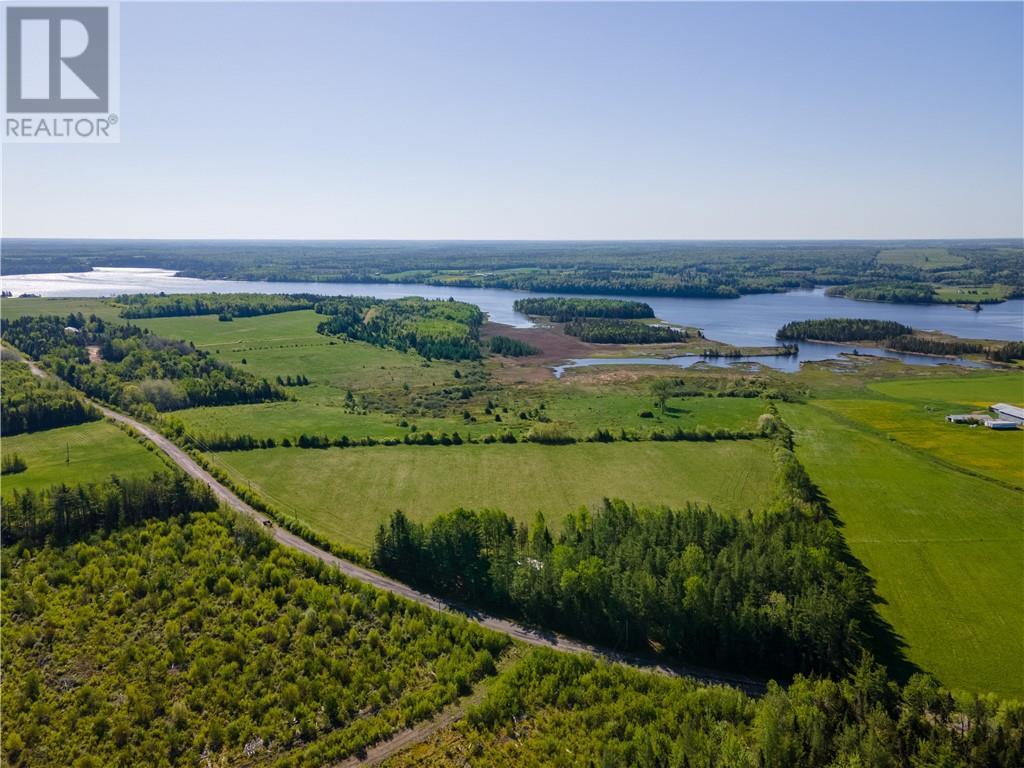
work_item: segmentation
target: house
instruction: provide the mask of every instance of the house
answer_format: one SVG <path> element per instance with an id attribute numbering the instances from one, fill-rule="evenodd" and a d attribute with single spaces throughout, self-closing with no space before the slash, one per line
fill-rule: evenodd
<path id="1" fill-rule="evenodd" d="M 1014 422 L 1017 424 L 1024 424 L 1024 408 L 1004 403 L 998 403 L 990 406 L 990 410 L 996 414 L 997 420 L 1006 420 Z"/>
<path id="2" fill-rule="evenodd" d="M 1018 428 L 1019 424 L 1017 421 L 1001 419 L 989 419 L 984 422 L 986 427 L 995 430 L 1014 430 Z"/>

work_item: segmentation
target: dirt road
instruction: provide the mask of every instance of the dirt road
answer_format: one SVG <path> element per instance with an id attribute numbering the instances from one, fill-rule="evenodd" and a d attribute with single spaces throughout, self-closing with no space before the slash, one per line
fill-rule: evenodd
<path id="1" fill-rule="evenodd" d="M 704 683 L 732 685 L 754 695 L 764 693 L 764 682 L 749 678 L 719 673 L 713 670 L 687 665 L 667 665 L 640 655 L 615 651 L 574 640 L 553 632 L 536 630 L 514 622 L 484 613 L 451 601 L 444 600 L 418 591 L 402 583 L 338 557 L 277 526 L 270 518 L 244 502 L 202 467 L 187 453 L 154 429 L 135 419 L 92 401 L 107 418 L 130 427 L 155 445 L 186 473 L 206 484 L 225 505 L 259 522 L 279 544 L 304 553 L 338 569 L 347 576 L 436 610 L 457 613 L 487 628 L 507 635 L 524 643 L 564 651 L 588 654 L 611 661 L 672 676 L 687 677 Z M 33 374 L 46 378 L 48 374 L 26 358 Z"/>

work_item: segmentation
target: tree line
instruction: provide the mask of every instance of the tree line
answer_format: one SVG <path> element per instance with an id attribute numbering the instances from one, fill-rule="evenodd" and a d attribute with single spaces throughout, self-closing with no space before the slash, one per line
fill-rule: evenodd
<path id="1" fill-rule="evenodd" d="M 304 374 L 298 374 L 293 377 L 291 374 L 284 377 L 277 375 L 275 381 L 280 386 L 286 386 L 290 387 L 295 386 L 306 386 L 310 384 L 310 380 Z"/>
<path id="2" fill-rule="evenodd" d="M 777 331 L 776 337 L 781 340 L 801 340 L 808 339 L 841 342 L 878 341 L 886 349 L 922 354 L 953 356 L 984 353 L 989 359 L 997 361 L 1010 361 L 1024 357 L 1024 342 L 1011 342 L 999 345 L 987 345 L 973 340 L 931 338 L 914 334 L 913 328 L 893 321 L 841 318 L 789 322 Z"/>
<path id="3" fill-rule="evenodd" d="M 913 328 L 894 321 L 850 318 L 830 318 L 826 319 L 795 321 L 783 325 L 776 333 L 776 338 L 782 340 L 814 340 L 839 342 L 862 341 L 881 341 L 900 336 L 913 334 Z"/>
<path id="4" fill-rule="evenodd" d="M 165 295 L 167 294 L 122 294 L 115 299 L 115 303 L 122 306 L 120 316 L 129 319 L 209 315 L 220 315 L 224 319 L 255 316 L 306 309 L 312 309 L 319 297 L 311 294 L 269 294 L 247 293 L 227 294 L 213 293 Z"/>
<path id="5" fill-rule="evenodd" d="M 903 335 L 883 340 L 883 344 L 887 349 L 922 354 L 952 356 L 987 353 L 990 348 L 978 342 L 961 340 L 936 339 L 913 335 Z"/>
<path id="6" fill-rule="evenodd" d="M 93 315 L 87 318 L 77 313 L 64 318 L 53 316 L 26 316 L 12 321 L 0 320 L 0 330 L 6 341 L 44 363 L 60 378 L 91 396 L 128 409 L 150 406 L 159 412 L 197 406 L 263 402 L 287 398 L 281 388 L 216 359 L 187 342 L 165 339 L 135 325 L 109 323 Z M 88 347 L 95 347 L 100 359 L 98 365 L 90 360 Z"/>
<path id="7" fill-rule="evenodd" d="M 573 319 L 565 324 L 564 333 L 590 343 L 631 344 L 644 344 L 669 343 L 683 341 L 689 337 L 687 331 L 664 325 L 652 325 L 621 320 L 599 319 Z"/>
<path id="8" fill-rule="evenodd" d="M 747 440 L 766 436 L 763 429 L 728 429 L 723 427 L 711 428 L 700 425 L 690 428 L 677 426 L 669 430 L 656 428 L 646 431 L 621 428 L 617 430 L 601 427 L 580 435 L 573 435 L 564 424 L 539 422 L 524 434 L 519 435 L 509 430 L 479 436 L 467 433 L 464 437 L 459 431 L 434 433 L 429 430 L 407 432 L 400 437 L 394 436 L 383 437 L 316 434 L 303 433 L 297 436 L 273 437 L 257 437 L 250 433 L 212 433 L 197 435 L 187 433 L 182 422 L 171 421 L 166 424 L 169 433 L 178 438 L 185 438 L 203 451 L 244 451 L 281 448 L 323 449 L 385 446 L 457 446 L 465 444 L 511 444 L 526 442 L 550 445 L 567 445 L 582 442 L 706 442 L 722 440 Z"/>
<path id="9" fill-rule="evenodd" d="M 1009 342 L 1001 347 L 990 350 L 989 355 L 992 360 L 1003 362 L 1008 362 L 1024 359 L 1024 342 Z"/>
<path id="10" fill-rule="evenodd" d="M 3 386 L 0 390 L 0 432 L 6 436 L 72 425 L 100 419 L 100 412 L 71 389 L 54 380 L 45 380 L 33 375 L 26 364 L 7 360 L 3 368 Z"/>
<path id="11" fill-rule="evenodd" d="M 527 342 L 500 335 L 490 337 L 488 344 L 488 349 L 493 354 L 512 357 L 524 357 L 538 354 L 540 350 Z"/>
<path id="12" fill-rule="evenodd" d="M 654 318 L 654 311 L 647 303 L 636 301 L 611 299 L 547 297 L 545 298 L 528 298 L 516 300 L 513 305 L 515 311 L 534 316 L 544 316 L 555 322 L 565 322 L 579 318 L 604 318 L 633 319 Z"/>
<path id="13" fill-rule="evenodd" d="M 827 288 L 825 292 L 827 296 L 840 297 L 864 301 L 874 301 L 894 303 L 933 303 L 936 295 L 931 285 L 910 282 L 904 283 L 877 283 L 838 285 Z"/>
<path id="14" fill-rule="evenodd" d="M 0 527 L 5 545 L 21 542 L 34 545 L 51 540 L 61 545 L 96 531 L 110 531 L 151 518 L 166 520 L 170 517 L 217 508 L 216 498 L 208 486 L 181 473 L 160 472 L 144 479 L 112 477 L 105 482 L 70 486 L 62 484 L 38 491 L 14 491 L 10 500 L 6 501 Z"/>

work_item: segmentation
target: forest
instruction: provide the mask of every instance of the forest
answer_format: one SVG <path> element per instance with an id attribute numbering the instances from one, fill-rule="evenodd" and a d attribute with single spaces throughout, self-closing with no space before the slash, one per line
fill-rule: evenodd
<path id="1" fill-rule="evenodd" d="M 70 486 L 64 484 L 37 492 L 16 490 L 5 507 L 0 529 L 5 545 L 22 542 L 28 545 L 40 545 L 48 541 L 58 544 L 80 539 L 95 531 L 108 532 L 152 518 L 164 520 L 174 516 L 215 509 L 218 503 L 209 487 L 178 472 L 156 473 L 145 480 L 112 478 L 99 483 Z"/>
<path id="2" fill-rule="evenodd" d="M 602 508 L 569 515 L 560 534 L 552 534 L 539 512 L 533 526 L 518 526 L 502 511 L 458 509 L 421 526 L 397 511 L 377 530 L 372 562 L 384 572 L 428 590 L 513 613 L 539 625 L 554 628 L 612 647 L 643 649 L 655 644 L 674 657 L 700 663 L 784 675 L 806 671 L 843 672 L 862 652 L 866 627 L 872 620 L 871 588 L 860 571 L 849 564 L 844 542 L 816 489 L 788 447 L 788 430 L 772 413 L 762 420 L 776 429 L 780 480 L 776 499 L 765 509 L 734 518 L 705 507 L 640 509 L 618 500 L 606 500 Z"/>
<path id="3" fill-rule="evenodd" d="M 680 342 L 690 337 L 686 331 L 666 325 L 652 325 L 621 320 L 585 318 L 571 320 L 564 325 L 564 333 L 590 343 L 629 344 L 650 344 Z"/>
<path id="4" fill-rule="evenodd" d="M 555 322 L 565 322 L 579 318 L 602 318 L 635 319 L 654 318 L 654 311 L 648 304 L 637 301 L 606 299 L 563 298 L 551 297 L 519 299 L 514 302 L 513 307 L 515 311 L 534 316 L 544 316 Z"/>
<path id="5" fill-rule="evenodd" d="M 89 404 L 75 391 L 55 380 L 45 380 L 33 375 L 26 364 L 7 360 L 3 365 L 3 385 L 0 391 L 0 431 L 5 436 L 83 423 L 101 418 L 99 411 Z"/>
<path id="6" fill-rule="evenodd" d="M 415 297 L 390 300 L 379 300 L 363 297 L 341 297 L 321 300 L 315 306 L 316 312 L 329 318 L 318 325 L 318 332 L 325 335 L 340 336 L 402 351 L 411 349 L 428 359 L 473 360 L 480 358 L 479 329 L 483 321 L 483 313 L 474 305 L 452 300 L 431 300 Z"/>
<path id="7" fill-rule="evenodd" d="M 91 396 L 122 407 L 151 406 L 159 412 L 197 406 L 260 402 L 284 399 L 286 395 L 281 388 L 216 359 L 185 342 L 165 339 L 135 325 L 109 323 L 93 315 L 88 318 L 78 314 L 63 318 L 56 316 L 28 316 L 0 323 L 3 339 L 46 365 L 60 378 Z M 90 361 L 90 346 L 99 359 Z"/>
<path id="8" fill-rule="evenodd" d="M 987 344 L 967 339 L 939 338 L 915 334 L 912 328 L 893 321 L 841 318 L 789 322 L 778 330 L 776 336 L 780 340 L 813 340 L 843 342 L 856 342 L 877 341 L 887 349 L 922 354 L 952 356 L 975 354 L 985 354 L 988 359 L 999 362 L 1009 362 L 1024 357 L 1024 343 L 1016 342 Z"/>
<path id="9" fill-rule="evenodd" d="M 843 297 L 856 300 L 901 303 L 932 303 L 935 299 L 935 292 L 933 287 L 929 285 L 910 283 L 856 283 L 858 284 L 833 286 L 826 289 L 826 295 L 836 297 Z"/>
<path id="10" fill-rule="evenodd" d="M 1024 360 L 1024 342 L 1010 342 L 998 348 L 991 350 L 990 355 L 991 359 L 1002 362 L 1011 362 L 1017 360 Z"/>
<path id="11" fill-rule="evenodd" d="M 965 340 L 938 339 L 914 335 L 902 335 L 884 340 L 884 346 L 888 349 L 923 354 L 954 356 L 988 353 L 991 349 L 978 342 Z M 990 351 L 1001 348 L 997 346 Z"/>
<path id="12" fill-rule="evenodd" d="M 1024 285 L 1024 252 L 1019 239 L 986 240 L 901 241 L 619 242 L 355 242 L 307 241 L 285 242 L 211 242 L 65 241 L 7 238 L 3 242 L 6 274 L 16 274 L 88 270 L 94 266 L 169 268 L 189 277 L 244 280 L 426 283 L 443 286 L 489 287 L 542 292 L 589 293 L 718 298 L 734 298 L 746 293 L 773 292 L 817 286 L 858 286 L 851 298 L 915 302 L 936 300 L 930 284 L 952 286 L 1005 284 L 1017 296 Z M 894 258 L 893 254 L 913 254 L 924 249 L 946 253 L 945 268 L 936 270 L 932 263 Z"/>
<path id="13" fill-rule="evenodd" d="M 524 357 L 538 354 L 540 350 L 526 342 L 501 335 L 491 337 L 488 341 L 488 350 L 493 354 L 512 357 Z"/>
<path id="14" fill-rule="evenodd" d="M 207 293 L 203 294 L 122 294 L 113 301 L 122 306 L 121 316 L 128 319 L 206 315 L 216 314 L 225 318 L 254 316 L 312 308 L 320 297 L 308 294 L 271 294 L 237 293 L 228 294 Z"/>
<path id="15" fill-rule="evenodd" d="M 843 318 L 831 318 L 816 320 L 795 321 L 786 324 L 777 331 L 776 338 L 783 340 L 812 340 L 841 342 L 856 341 L 878 341 L 913 334 L 913 329 L 908 326 L 892 321 Z"/>
<path id="16" fill-rule="evenodd" d="M 865 656 L 845 677 L 835 680 L 798 675 L 786 688 L 771 682 L 765 695 L 755 699 L 730 688 L 701 686 L 689 681 L 656 676 L 578 656 L 540 649 L 531 651 L 491 687 L 485 700 L 471 711 L 467 719 L 424 749 L 414 749 L 387 764 L 387 768 L 430 764 L 436 767 L 510 765 L 532 768 L 573 765 L 660 768 L 664 766 L 728 766 L 732 768 L 820 768 L 824 766 L 893 768 L 1018 766 L 1024 762 L 1024 705 L 984 697 L 955 695 L 928 675 L 916 674 L 903 687 L 888 680 L 884 669 Z"/>
<path id="17" fill-rule="evenodd" d="M 428 717 L 492 672 L 509 639 L 450 616 L 441 615 L 348 580 L 333 569 L 273 544 L 256 524 L 222 511 L 177 515 L 86 536 L 64 546 L 15 544 L 4 549 L 2 622 L 5 670 L 0 686 L 4 763 L 13 766 L 45 765 L 90 768 L 102 766 L 240 765 L 323 766 L 352 754 L 412 722 Z"/>

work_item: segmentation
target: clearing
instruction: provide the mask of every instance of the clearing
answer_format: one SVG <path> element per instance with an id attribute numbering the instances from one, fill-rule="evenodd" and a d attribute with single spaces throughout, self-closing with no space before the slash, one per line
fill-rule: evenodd
<path id="1" fill-rule="evenodd" d="M 136 441 L 116 426 L 102 420 L 68 427 L 64 427 L 3 438 L 3 452 L 17 452 L 26 461 L 28 468 L 23 472 L 4 476 L 2 482 L 4 498 L 8 498 L 12 491 L 37 490 L 62 483 L 96 482 L 113 474 L 124 477 L 142 477 L 167 468 L 163 460 L 155 453 Z"/>
<path id="2" fill-rule="evenodd" d="M 423 522 L 455 508 L 498 508 L 527 523 L 541 510 L 553 530 L 559 530 L 562 518 L 570 511 L 600 503 L 605 496 L 625 499 L 635 504 L 680 506 L 689 501 L 711 505 L 724 512 L 737 513 L 764 505 L 775 471 L 766 440 L 701 443 L 588 443 L 564 446 L 513 444 L 317 449 L 279 448 L 267 450 L 205 454 L 211 463 L 226 471 L 238 485 L 251 487 L 271 503 L 309 525 L 314 531 L 345 545 L 368 549 L 378 526 L 397 508 Z"/>

